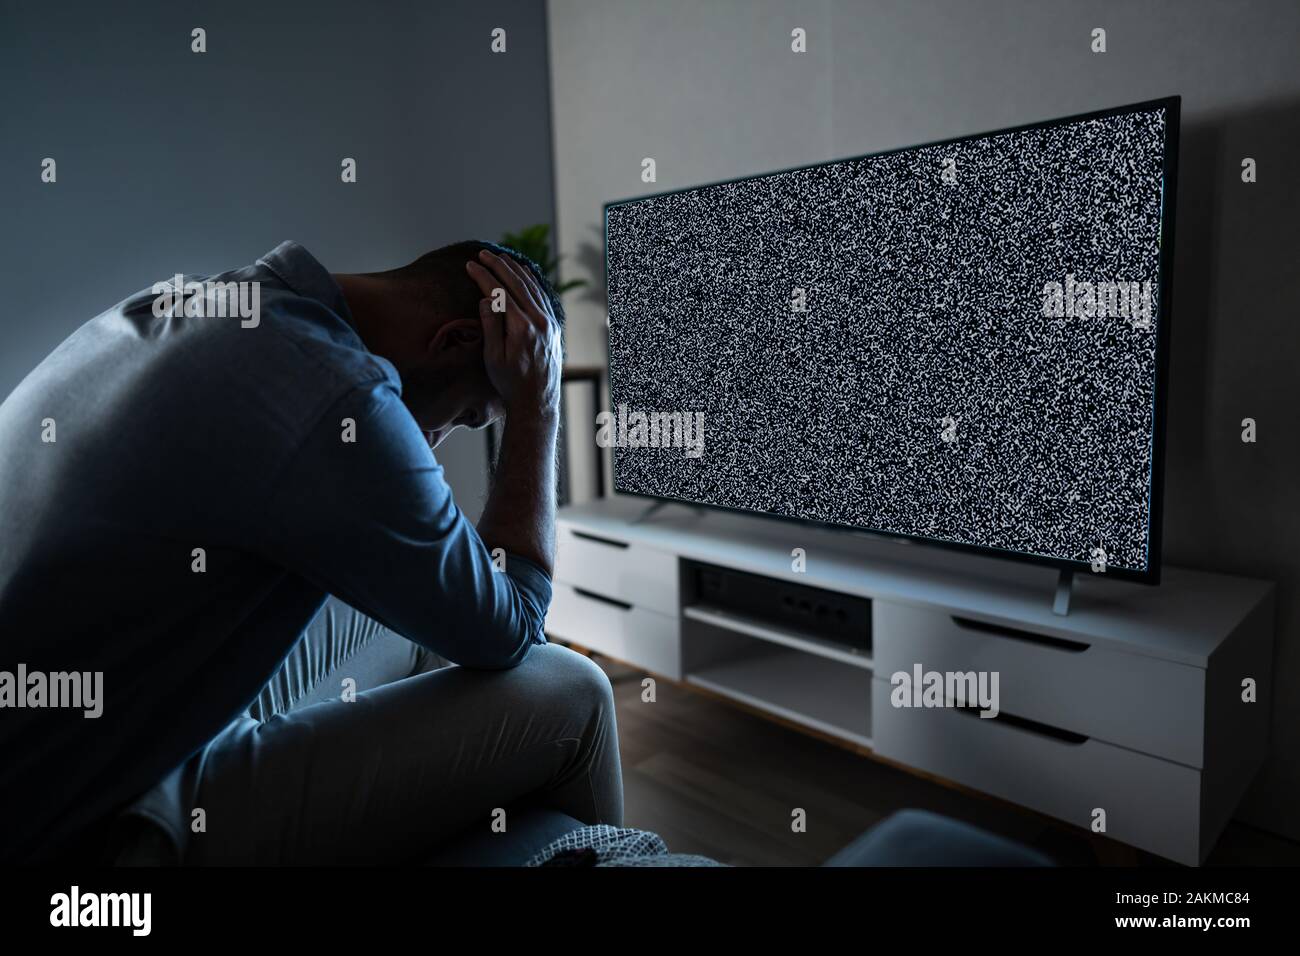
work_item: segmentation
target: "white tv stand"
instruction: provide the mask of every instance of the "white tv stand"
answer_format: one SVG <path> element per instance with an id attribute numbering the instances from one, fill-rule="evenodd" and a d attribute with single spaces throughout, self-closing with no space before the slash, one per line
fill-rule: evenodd
<path id="1" fill-rule="evenodd" d="M 1076 576 L 1069 616 L 1053 613 L 1054 570 L 791 523 L 671 505 L 638 522 L 645 500 L 616 497 L 560 509 L 554 599 L 546 624 L 548 634 L 671 679 L 696 685 L 853 744 L 896 763 L 980 790 L 1089 829 L 1103 809 L 1107 836 L 1185 864 L 1200 864 L 1213 845 L 1267 753 L 1275 606 L 1271 582 L 1166 567 L 1160 587 L 1150 588 L 1088 575 Z M 764 576 L 776 590 L 796 583 L 870 602 L 870 630 L 845 644 L 743 611 L 710 607 L 682 573 L 697 563 Z M 1001 715 L 990 720 L 951 707 L 898 709 L 890 702 L 890 677 L 919 663 L 928 672 L 998 672 Z M 1243 702 L 1243 680 L 1256 681 L 1256 703 Z M 805 569 L 797 572 L 793 549 L 803 549 Z"/>

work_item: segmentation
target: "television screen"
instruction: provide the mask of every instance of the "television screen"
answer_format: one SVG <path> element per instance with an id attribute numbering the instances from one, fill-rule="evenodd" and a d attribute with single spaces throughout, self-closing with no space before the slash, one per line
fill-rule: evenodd
<path id="1" fill-rule="evenodd" d="M 611 406 L 603 438 L 613 451 L 615 491 L 923 540 L 1149 582 L 1158 580 L 1158 525 L 1178 98 L 1171 99 L 611 204 L 605 210 Z"/>

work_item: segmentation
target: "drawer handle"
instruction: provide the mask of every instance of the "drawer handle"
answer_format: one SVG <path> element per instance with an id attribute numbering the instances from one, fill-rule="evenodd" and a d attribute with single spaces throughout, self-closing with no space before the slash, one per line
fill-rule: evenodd
<path id="1" fill-rule="evenodd" d="M 994 635 L 1055 648 L 1073 653 L 1089 650 L 1090 644 L 1061 638 L 1042 635 L 1017 629 L 1004 627 L 973 619 L 952 615 L 951 619 L 960 628 L 994 634 Z"/>
<path id="2" fill-rule="evenodd" d="M 575 530 L 570 532 L 573 537 L 616 548 L 625 549 L 629 547 L 628 543 L 602 537 L 588 533 Z"/>
<path id="3" fill-rule="evenodd" d="M 1088 741 L 1087 736 L 1053 727 L 1039 722 L 1009 714 L 1003 711 L 990 718 L 979 718 L 980 708 L 967 706 L 954 708 L 962 714 L 984 720 L 999 722 L 1031 733 L 1071 745 L 1079 745 Z"/>
<path id="4" fill-rule="evenodd" d="M 633 608 L 632 604 L 591 592 L 581 588 L 573 587 L 574 593 L 584 598 L 600 602 L 614 606 L 625 611 L 629 611 Z"/>

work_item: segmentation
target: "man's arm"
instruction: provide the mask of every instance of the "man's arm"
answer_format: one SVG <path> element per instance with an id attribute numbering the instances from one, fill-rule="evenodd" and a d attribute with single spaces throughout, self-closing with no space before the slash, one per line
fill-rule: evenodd
<path id="1" fill-rule="evenodd" d="M 555 467 L 558 413 L 552 411 L 538 411 L 531 414 L 508 413 L 502 440 L 494 482 L 477 528 L 487 547 L 530 559 L 551 575 L 554 563 Z"/>
<path id="2" fill-rule="evenodd" d="M 461 513 L 422 432 L 389 382 L 378 382 L 352 390 L 326 411 L 279 478 L 263 517 L 265 555 L 408 638 L 460 665 L 484 668 L 510 667 L 520 662 L 532 644 L 545 642 L 543 624 L 551 593 L 550 573 L 553 565 L 554 463 L 559 391 L 559 331 L 541 291 L 495 256 L 490 268 L 471 268 L 489 300 L 481 311 L 485 332 L 484 363 L 504 403 L 508 420 L 499 476 L 478 532 Z M 506 288 L 511 304 L 505 315 L 490 312 L 490 288 Z M 346 418 L 356 422 L 356 441 L 341 442 L 338 423 Z M 501 574 L 489 551 L 499 547 L 515 558 Z"/>
<path id="3" fill-rule="evenodd" d="M 533 561 L 551 575 L 554 563 L 555 468 L 560 388 L 560 331 L 547 297 L 528 270 L 514 261 L 483 250 L 479 262 L 468 262 L 467 270 L 485 296 L 479 304 L 484 338 L 484 361 L 489 379 L 506 404 L 505 425 L 495 480 L 477 528 L 484 544 Z M 504 290 L 505 312 L 494 312 L 491 307 L 495 289 Z"/>
<path id="4" fill-rule="evenodd" d="M 391 383 L 379 382 L 352 390 L 327 410 L 282 473 L 261 517 L 261 550 L 273 564 L 285 568 L 453 663 L 480 668 L 510 667 L 522 661 L 531 645 L 545 642 L 543 625 L 552 590 L 548 573 L 533 560 L 517 554 L 501 572 L 480 535 L 456 505 L 451 490 L 420 429 Z M 348 418 L 355 422 L 355 442 L 341 442 L 338 422 Z"/>

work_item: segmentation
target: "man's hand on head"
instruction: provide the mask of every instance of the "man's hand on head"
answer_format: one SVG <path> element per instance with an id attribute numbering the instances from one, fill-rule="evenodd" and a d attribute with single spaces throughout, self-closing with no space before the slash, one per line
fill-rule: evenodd
<path id="1" fill-rule="evenodd" d="M 483 294 L 479 307 L 483 330 L 483 347 L 485 367 L 490 382 L 503 399 L 507 420 L 533 416 L 550 417 L 557 414 L 560 392 L 561 362 L 560 329 L 547 295 L 528 269 L 508 256 L 500 256 L 484 248 L 477 259 L 467 262 L 467 271 Z M 504 304 L 504 311 L 494 311 L 494 302 Z"/>
<path id="2" fill-rule="evenodd" d="M 493 485 L 478 524 L 479 535 L 489 548 L 502 548 L 507 554 L 523 556 L 551 575 L 554 562 L 555 464 L 561 372 L 560 328 L 546 294 L 527 268 L 510 258 L 484 250 L 465 267 L 485 297 L 480 303 L 485 368 L 490 382 L 503 400 L 506 422 Z M 492 310 L 493 299 L 504 304 L 504 312 Z"/>

